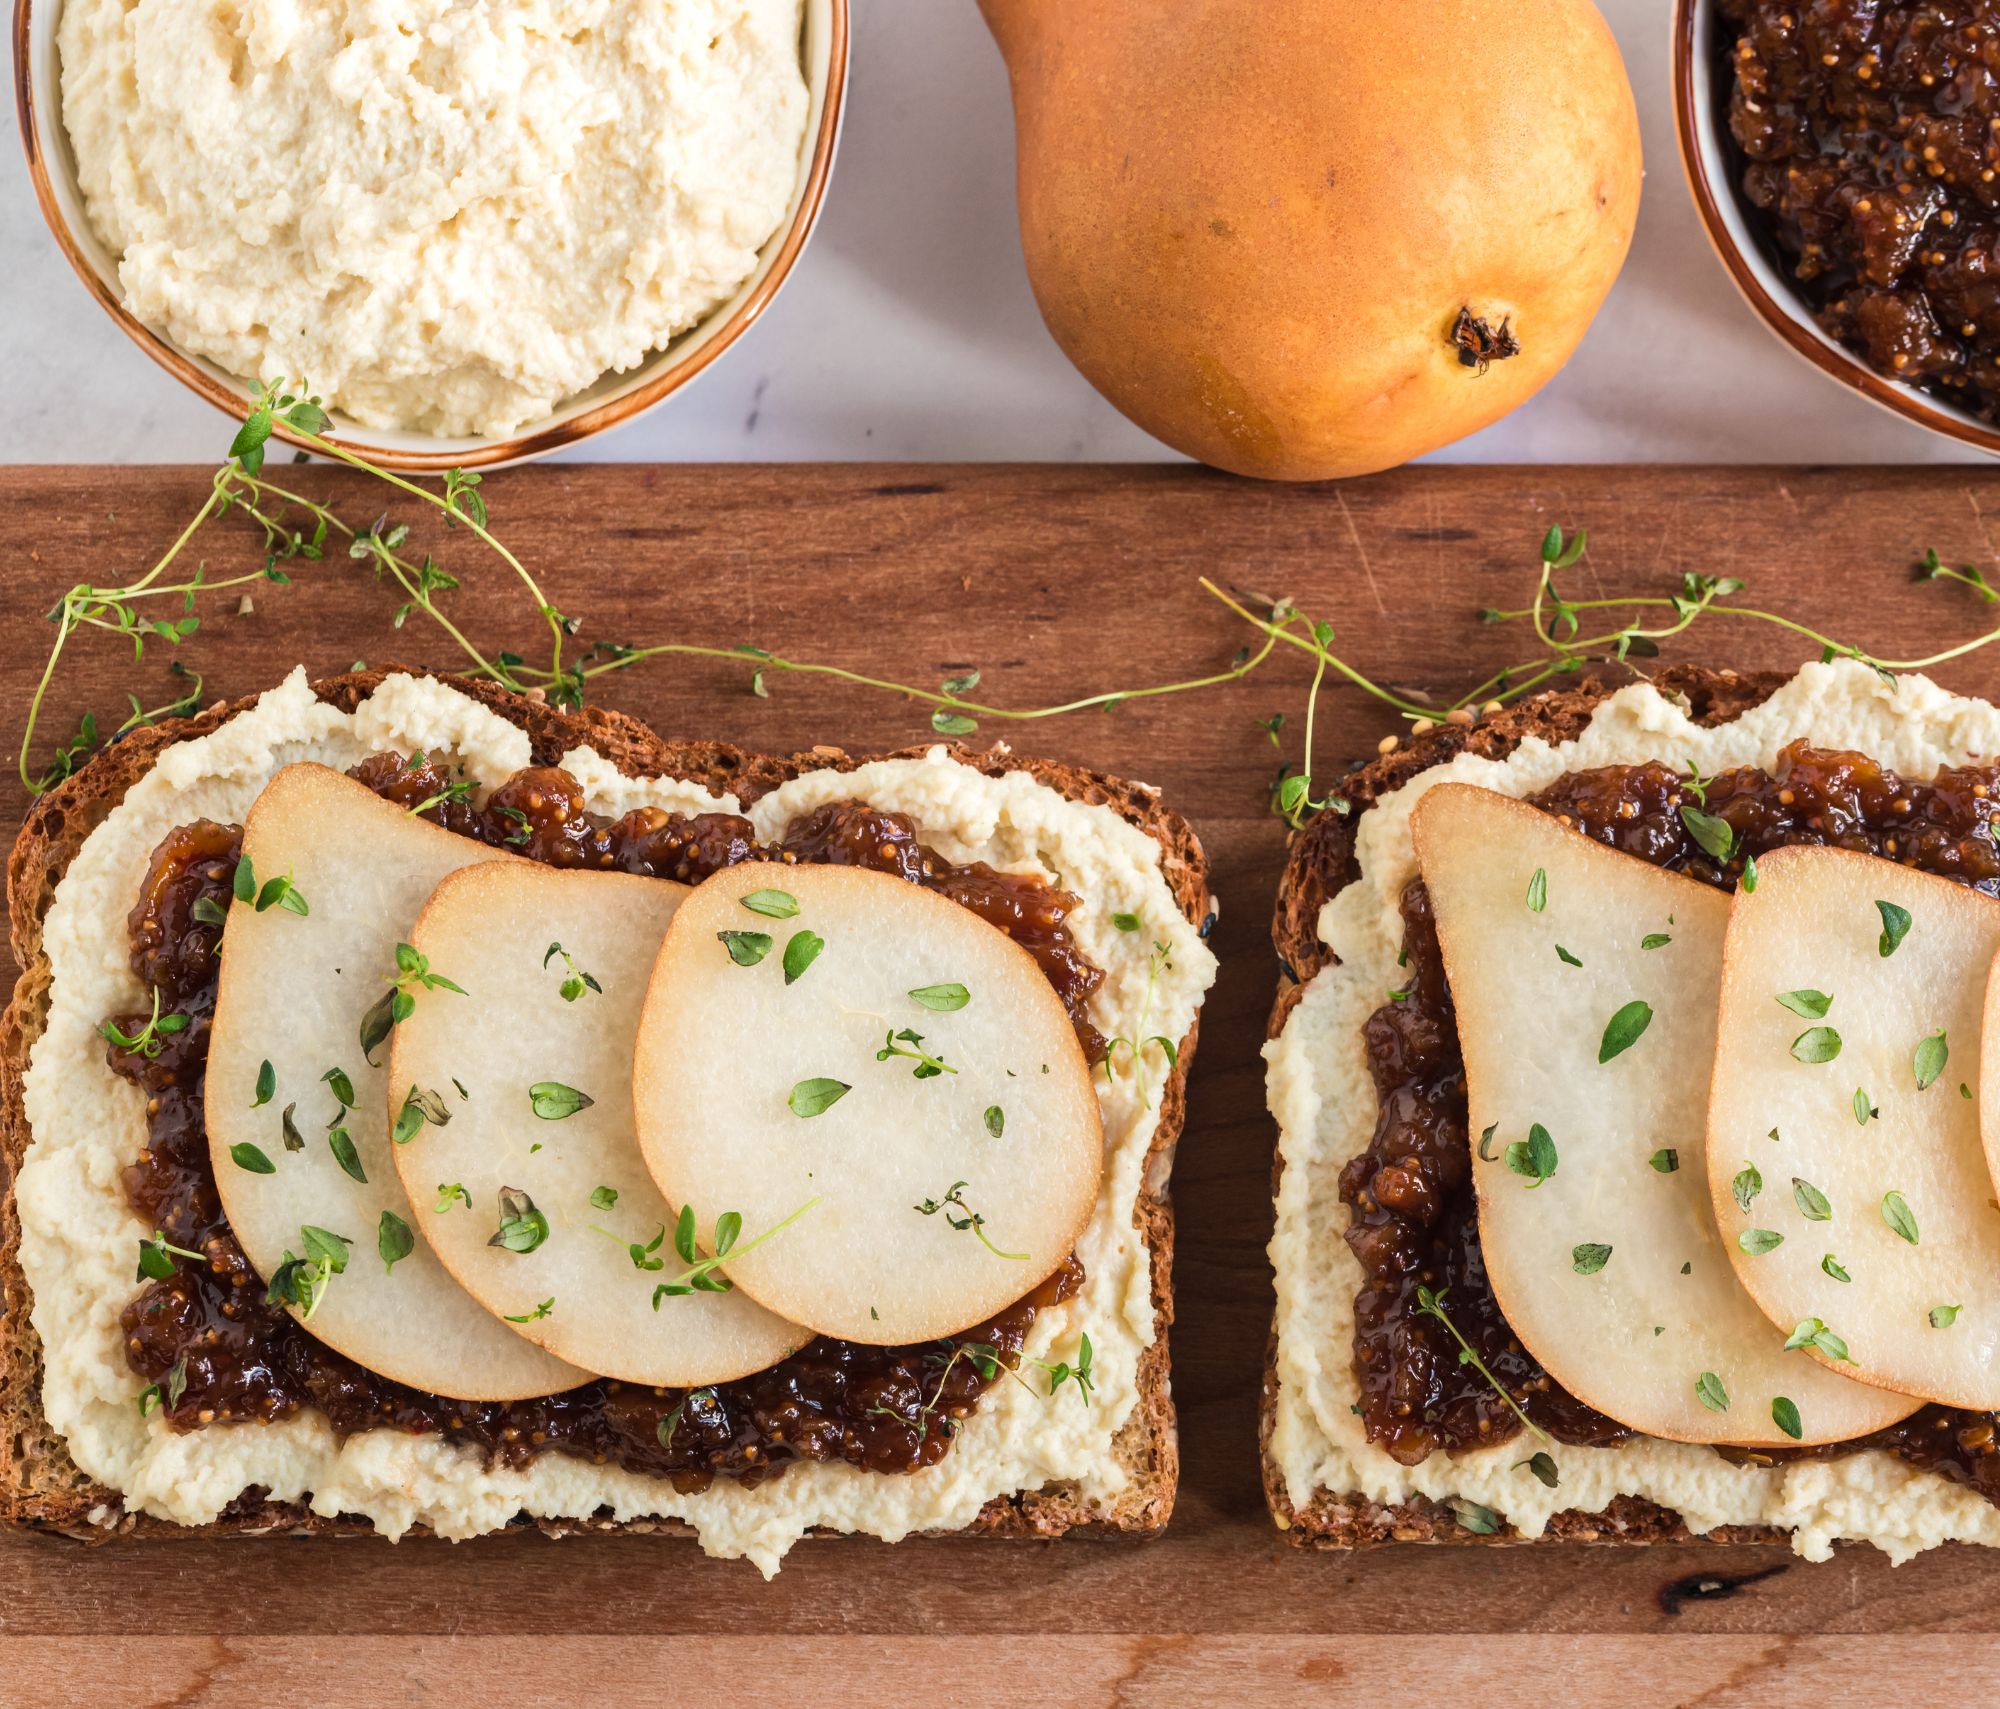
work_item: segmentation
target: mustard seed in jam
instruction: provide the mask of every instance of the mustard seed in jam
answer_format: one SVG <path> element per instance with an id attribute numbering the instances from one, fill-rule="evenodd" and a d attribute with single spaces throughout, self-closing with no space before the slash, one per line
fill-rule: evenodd
<path id="1" fill-rule="evenodd" d="M 1365 1273 L 1357 1298 L 1354 1355 L 1366 1434 L 1402 1462 L 1506 1440 L 1521 1430 L 1509 1407 L 1459 1354 L 1446 1328 L 1420 1311 L 1418 1287 L 1441 1291 L 1451 1320 L 1536 1424 L 1561 1441 L 1601 1445 L 1632 1434 L 1561 1389 L 1513 1337 L 1486 1278 L 1479 1243 L 1463 1067 L 1451 998 L 1424 885 L 1417 879 L 1400 898 L 1405 937 L 1404 994 L 1380 1007 L 1365 1024 L 1364 1043 L 1379 1099 L 1372 1143 L 1343 1169 L 1338 1188 L 1350 1215 L 1345 1237 Z M 1530 801 L 1598 842 L 1711 885 L 1733 888 L 1747 858 L 1787 845 L 1812 844 L 1866 852 L 2000 896 L 2000 852 L 1994 830 L 2000 763 L 1946 768 L 1928 783 L 1911 782 L 1859 754 L 1817 750 L 1802 741 L 1785 748 L 1771 773 L 1748 767 L 1697 781 L 1658 763 L 1580 771 L 1560 778 Z M 1907 1420 L 1863 1440 L 1804 1450 L 1719 1450 L 1735 1462 L 1766 1463 L 1881 1448 L 1959 1481 L 2000 1503 L 1996 1416 L 1926 1405 Z M 1682 816 L 1684 806 L 1727 821 L 1736 846 L 1727 864 L 1705 851 Z"/>
<path id="2" fill-rule="evenodd" d="M 1029 1296 L 951 1341 L 887 1349 L 821 1338 L 768 1370 L 691 1392 L 597 1380 L 565 1393 L 509 1403 L 466 1403 L 415 1391 L 376 1376 L 325 1346 L 274 1304 L 228 1227 L 214 1183 L 203 1116 L 204 1077 L 221 933 L 240 847 L 239 829 L 201 821 L 173 830 L 156 849 L 128 922 L 133 969 L 188 1026 L 160 1037 L 157 1055 L 107 1046 L 110 1067 L 146 1093 L 147 1145 L 125 1172 L 126 1195 L 142 1222 L 206 1262 L 182 1258 L 171 1277 L 147 1281 L 123 1312 L 127 1358 L 177 1428 L 275 1420 L 316 1409 L 342 1437 L 379 1426 L 449 1436 L 513 1466 L 549 1450 L 668 1479 L 685 1493 L 722 1476 L 753 1484 L 800 1460 L 836 1461 L 891 1474 L 936 1464 L 988 1388 L 1013 1368 L 1039 1312 L 1076 1294 L 1083 1273 L 1073 1257 Z M 503 783 L 479 806 L 441 767 L 384 753 L 361 763 L 352 774 L 379 794 L 456 832 L 558 866 L 622 871 L 692 881 L 748 859 L 875 865 L 958 900 L 1016 937 L 1041 964 L 1088 1044 L 1084 1006 L 1104 975 L 1078 951 L 1066 922 L 1076 897 L 981 865 L 955 867 L 921 845 L 909 818 L 844 800 L 803 816 L 777 845 L 760 844 L 748 819 L 726 814 L 678 815 L 647 807 L 610 821 L 586 812 L 577 780 L 555 767 L 529 768 Z M 128 1038 L 145 1025 L 143 1015 L 111 1017 Z"/>

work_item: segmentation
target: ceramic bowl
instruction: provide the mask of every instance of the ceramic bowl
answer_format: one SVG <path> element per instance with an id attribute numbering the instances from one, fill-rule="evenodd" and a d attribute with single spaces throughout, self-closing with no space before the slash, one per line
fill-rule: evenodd
<path id="1" fill-rule="evenodd" d="M 696 378 L 743 334 L 776 295 L 806 244 L 822 204 L 835 156 L 848 67 L 849 0 L 805 0 L 801 48 L 811 102 L 794 192 L 786 220 L 762 248 L 756 269 L 731 298 L 632 370 L 606 376 L 550 413 L 504 436 L 447 438 L 415 432 L 366 428 L 335 414 L 328 437 L 379 465 L 410 472 L 436 472 L 455 467 L 488 467 L 540 457 L 635 419 Z M 158 364 L 207 401 L 238 419 L 246 414 L 252 389 L 208 360 L 181 349 L 125 310 L 114 258 L 89 226 L 60 112 L 60 75 L 55 33 L 62 0 L 16 0 L 13 43 L 18 118 L 33 185 L 44 217 L 73 269 L 115 324 Z"/>
<path id="2" fill-rule="evenodd" d="M 1761 215 L 1742 197 L 1738 156 L 1728 129 L 1729 82 L 1722 55 L 1716 0 L 1676 0 L 1674 19 L 1673 94 L 1677 133 L 1683 165 L 1707 236 L 1741 294 L 1773 333 L 1799 356 L 1853 392 L 1923 428 L 1988 453 L 2000 453 L 2000 429 L 1930 393 L 1882 376 L 1862 358 L 1821 331 L 1762 229 Z"/>

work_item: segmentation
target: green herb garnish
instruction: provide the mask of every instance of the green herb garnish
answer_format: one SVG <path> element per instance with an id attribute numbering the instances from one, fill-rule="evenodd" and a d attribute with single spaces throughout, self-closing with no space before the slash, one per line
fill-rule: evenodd
<path id="1" fill-rule="evenodd" d="M 373 1050 L 386 1040 L 392 1030 L 414 1012 L 416 991 L 443 990 L 463 995 L 463 988 L 450 979 L 432 972 L 429 960 L 408 943 L 398 943 L 395 952 L 396 972 L 388 977 L 390 989 L 363 1016 L 359 1029 L 359 1040 L 364 1060 L 373 1065 Z"/>
<path id="2" fill-rule="evenodd" d="M 602 986 L 592 974 L 580 968 L 572 957 L 559 942 L 551 942 L 544 956 L 542 965 L 545 970 L 551 959 L 560 955 L 565 969 L 565 976 L 559 987 L 559 994 L 565 1002 L 574 1002 L 587 992 L 602 993 Z"/>
<path id="3" fill-rule="evenodd" d="M 1821 1319 L 1813 1317 L 1799 1321 L 1784 1344 L 1784 1350 L 1813 1349 L 1837 1362 L 1858 1363 L 1851 1358 L 1845 1340 L 1829 1330 Z"/>
<path id="4" fill-rule="evenodd" d="M 1940 1076 L 1948 1062 L 1948 1049 L 1945 1030 L 1940 1031 L 1923 1039 L 1916 1048 L 1913 1057 L 1913 1070 L 1918 1091 L 1927 1090 Z"/>
<path id="5" fill-rule="evenodd" d="M 730 958 L 736 965 L 747 967 L 758 965 L 768 955 L 774 941 L 769 933 L 736 930 L 726 930 L 715 934 L 724 946 Z"/>
<path id="6" fill-rule="evenodd" d="M 188 1015 L 176 1013 L 161 1014 L 161 993 L 156 987 L 152 994 L 152 1005 L 149 1017 L 137 1033 L 126 1034 L 112 1020 L 101 1023 L 98 1029 L 100 1035 L 122 1051 L 150 1060 L 157 1059 L 164 1047 L 166 1039 L 185 1030 L 189 1024 Z"/>
<path id="7" fill-rule="evenodd" d="M 384 1209 L 378 1225 L 378 1253 L 384 1263 L 386 1273 L 392 1273 L 395 1264 L 410 1255 L 415 1245 L 415 1237 L 410 1225 L 392 1211 Z"/>
<path id="8" fill-rule="evenodd" d="M 254 911 L 261 914 L 276 905 L 302 918 L 310 914 L 304 895 L 298 890 L 290 873 L 270 879 L 259 887 L 251 859 L 247 854 L 240 857 L 233 874 L 232 887 L 234 901 L 253 905 Z"/>
<path id="9" fill-rule="evenodd" d="M 1530 1126 L 1528 1140 L 1508 1143 L 1504 1155 L 1505 1166 L 1511 1171 L 1529 1178 L 1530 1191 L 1556 1173 L 1558 1159 L 1555 1144 L 1545 1127 L 1537 1123 Z"/>
<path id="10" fill-rule="evenodd" d="M 782 959 L 784 982 L 789 985 L 797 981 L 816 960 L 825 946 L 823 938 L 807 928 L 794 933 L 788 941 Z"/>
<path id="11" fill-rule="evenodd" d="M 941 1059 L 923 1050 L 923 1036 L 909 1029 L 891 1030 L 885 1034 L 885 1045 L 875 1054 L 878 1062 L 898 1057 L 913 1060 L 917 1065 L 912 1071 L 912 1077 L 921 1080 L 935 1078 L 947 1073 L 956 1074 L 958 1070 Z"/>
<path id="12" fill-rule="evenodd" d="M 1459 1347 L 1458 1362 L 1474 1369 L 1511 1410 L 1525 1429 L 1547 1444 L 1551 1437 L 1530 1419 L 1519 1402 L 1498 1380 L 1482 1358 L 1443 1309 L 1449 1290 L 1435 1291 L 1421 1283 L 1417 1290 L 1420 1315 L 1431 1317 L 1443 1325 Z"/>
<path id="13" fill-rule="evenodd" d="M 799 1081 L 792 1089 L 787 1099 L 788 1105 L 795 1114 L 803 1118 L 815 1117 L 833 1105 L 851 1089 L 849 1085 L 829 1078 L 820 1077 Z"/>
<path id="14" fill-rule="evenodd" d="M 1652 1007 L 1644 1001 L 1634 999 L 1616 1011 L 1605 1027 L 1598 1055 L 1599 1064 L 1606 1063 L 1630 1048 L 1646 1031 L 1653 1017 Z"/>
<path id="15" fill-rule="evenodd" d="M 741 1258 L 783 1232 L 820 1202 L 817 1195 L 762 1234 L 743 1244 L 738 1244 L 742 1223 L 740 1212 L 725 1212 L 716 1219 L 711 1239 L 712 1255 L 702 1256 L 696 1246 L 697 1220 L 692 1206 L 683 1204 L 678 1216 L 673 1237 L 675 1251 L 687 1268 L 673 1279 L 655 1286 L 652 1298 L 653 1310 L 658 1311 L 663 1299 L 701 1293 L 727 1293 L 734 1285 L 719 1267 L 725 1262 Z"/>
<path id="16" fill-rule="evenodd" d="M 499 1189 L 500 1219 L 496 1233 L 488 1240 L 487 1245 L 520 1254 L 531 1253 L 542 1245 L 549 1236 L 550 1228 L 546 1216 L 535 1205 L 530 1195 L 520 1189 L 504 1186 Z"/>
<path id="17" fill-rule="evenodd" d="M 566 1119 L 593 1106 L 595 1100 L 587 1094 L 559 1082 L 545 1081 L 532 1084 L 527 1093 L 532 1111 L 539 1118 L 552 1121 Z"/>
<path id="18" fill-rule="evenodd" d="M 261 1148 L 250 1142 L 239 1142 L 230 1146 L 229 1150 L 232 1160 L 238 1167 L 255 1174 L 268 1175 L 275 1173 L 275 1164 Z"/>
<path id="19" fill-rule="evenodd" d="M 176 1255 L 204 1263 L 208 1261 L 203 1253 L 174 1245 L 168 1242 L 163 1231 L 156 1229 L 150 1239 L 142 1239 L 139 1244 L 137 1280 L 165 1280 L 174 1275 L 177 1268 L 173 1261 Z"/>
<path id="20" fill-rule="evenodd" d="M 985 1232 L 983 1215 L 973 1210 L 962 1196 L 969 1183 L 961 1180 L 954 1183 L 942 1198 L 925 1200 L 913 1207 L 924 1216 L 943 1214 L 945 1220 L 954 1230 L 971 1230 L 995 1257 L 1016 1261 L 1025 1261 L 1029 1254 L 1004 1251 L 994 1245 Z M 953 1208 L 964 1214 L 953 1215 Z"/>
<path id="21" fill-rule="evenodd" d="M 1744 1168 L 1733 1177 L 1731 1191 L 1739 1210 L 1747 1214 L 1755 1197 L 1762 1191 L 1763 1183 L 1760 1171 L 1754 1165 L 1746 1161 Z"/>
<path id="22" fill-rule="evenodd" d="M 398 1112 L 392 1130 L 393 1142 L 399 1145 L 408 1144 L 426 1123 L 440 1127 L 449 1124 L 451 1113 L 442 1096 L 436 1091 L 420 1087 L 412 1083 Z"/>

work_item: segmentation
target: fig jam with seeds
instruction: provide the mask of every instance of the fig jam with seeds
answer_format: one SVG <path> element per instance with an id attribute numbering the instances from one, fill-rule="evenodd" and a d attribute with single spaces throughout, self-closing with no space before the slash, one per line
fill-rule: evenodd
<path id="1" fill-rule="evenodd" d="M 316 1409 L 342 1437 L 380 1426 L 448 1436 L 476 1447 L 493 1463 L 520 1465 L 549 1450 L 668 1479 L 685 1494 L 722 1476 L 753 1484 L 800 1460 L 839 1461 L 873 1472 L 904 1473 L 937 1463 L 991 1384 L 1007 1379 L 1039 1313 L 1077 1293 L 1083 1273 L 1073 1256 L 1031 1294 L 962 1336 L 915 1347 L 871 1347 L 821 1337 L 763 1373 L 690 1391 L 597 1379 L 566 1393 L 507 1403 L 461 1402 L 413 1390 L 375 1375 L 326 1346 L 275 1305 L 228 1227 L 215 1186 L 203 1113 L 205 1064 L 218 975 L 217 951 L 241 842 L 238 828 L 201 821 L 172 830 L 155 851 L 128 922 L 133 970 L 160 995 L 161 1014 L 186 1016 L 188 1024 L 133 1051 L 107 1044 L 109 1066 L 146 1094 L 147 1145 L 123 1175 L 128 1200 L 147 1227 L 206 1260 L 177 1259 L 173 1277 L 146 1282 L 122 1314 L 128 1364 L 151 1385 L 175 1428 L 271 1421 Z M 577 780 L 555 767 L 520 771 L 475 807 L 442 768 L 385 753 L 366 760 L 350 774 L 385 798 L 459 833 L 555 866 L 625 871 L 692 882 L 745 860 L 874 865 L 951 897 L 1017 938 L 1036 957 L 1089 1045 L 1085 1006 L 1104 975 L 1078 952 L 1066 922 L 1078 899 L 1031 879 L 950 864 L 920 844 L 910 819 L 844 800 L 814 809 L 773 845 L 760 844 L 748 819 L 714 812 L 689 817 L 643 807 L 611 821 L 586 812 Z M 141 1034 L 149 1014 L 112 1017 L 127 1038 Z"/>
<path id="2" fill-rule="evenodd" d="M 2000 419 L 2000 11 L 1988 0 L 1719 0 L 1730 128 L 1741 154 L 1744 196 L 1765 215 L 1768 234 L 1822 328 L 1884 374 L 1920 386 L 1988 420 Z"/>
<path id="3" fill-rule="evenodd" d="M 1350 1214 L 1346 1237 L 1365 1274 L 1356 1299 L 1355 1363 L 1367 1436 L 1403 1463 L 1510 1439 L 1522 1430 L 1511 1409 L 1461 1353 L 1448 1328 L 1420 1310 L 1419 1286 L 1444 1294 L 1443 1310 L 1534 1422 L 1561 1442 L 1602 1445 L 1633 1434 L 1562 1390 L 1513 1337 L 1484 1273 L 1470 1170 L 1481 1136 L 1468 1134 L 1464 1073 L 1451 998 L 1425 887 L 1419 878 L 1401 896 L 1406 963 L 1399 973 L 1406 994 L 1381 1006 L 1364 1025 L 1364 1044 L 1379 1100 L 1371 1145 L 1343 1168 L 1338 1187 Z M 1994 830 L 2000 763 L 1942 769 L 1929 783 L 1910 782 L 1859 754 L 1814 749 L 1802 741 L 1785 748 L 1772 772 L 1747 767 L 1695 782 L 1659 763 L 1581 771 L 1561 777 L 1529 802 L 1600 843 L 1719 888 L 1733 888 L 1749 858 L 1792 844 L 1820 845 L 1875 855 L 2000 896 L 2000 854 Z M 1996 1415 L 1926 1405 L 1910 1418 L 1864 1439 L 1807 1449 L 1718 1449 L 1736 1463 L 1771 1464 L 1882 1447 L 1919 1468 L 1936 1470 L 2000 1503 Z M 1682 818 L 1682 807 L 1718 816 L 1731 826 L 1736 850 L 1725 864 L 1703 849 Z"/>

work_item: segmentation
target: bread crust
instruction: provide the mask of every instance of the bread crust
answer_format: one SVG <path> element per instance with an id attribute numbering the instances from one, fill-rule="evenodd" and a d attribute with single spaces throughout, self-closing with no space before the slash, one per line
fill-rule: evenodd
<path id="1" fill-rule="evenodd" d="M 1354 852 L 1356 822 L 1377 800 L 1463 752 L 1501 761 L 1532 736 L 1556 745 L 1580 735 L 1599 705 L 1620 687 L 1587 677 L 1572 688 L 1544 692 L 1466 726 L 1441 724 L 1353 772 L 1340 786 L 1353 808 L 1348 814 L 1322 813 L 1292 838 L 1274 909 L 1272 935 L 1280 966 L 1280 985 L 1267 1028 L 1269 1038 L 1278 1038 L 1311 977 L 1337 960 L 1317 936 L 1321 907 L 1360 875 Z M 1552 1516 L 1542 1537 L 1530 1540 L 1506 1530 L 1492 1535 L 1470 1533 L 1446 1505 L 1426 1498 L 1398 1504 L 1379 1503 L 1354 1493 L 1316 1489 L 1302 1508 L 1293 1506 L 1272 1449 L 1278 1391 L 1275 1314 L 1260 1387 L 1260 1456 L 1266 1505 L 1289 1543 L 1306 1548 L 1345 1549 L 1389 1542 L 1513 1545 L 1537 1541 L 1619 1543 L 1693 1540 L 1679 1513 L 1641 1498 L 1620 1495 L 1602 1512 L 1565 1511 Z M 1742 674 L 1684 665 L 1664 669 L 1651 679 L 1659 693 L 1681 700 L 1693 721 L 1706 726 L 1729 722 L 1768 699 L 1789 677 L 1781 673 Z M 1721 1526 L 1697 1539 L 1715 1543 L 1772 1542 L 1786 1535 L 1774 1527 Z M 1275 1199 L 1285 1165 L 1274 1154 L 1272 1184 Z"/>
<path id="2" fill-rule="evenodd" d="M 125 1510 L 117 1492 L 92 1482 L 74 1464 L 40 1409 L 41 1348 L 30 1319 L 31 1293 L 20 1263 L 14 1178 L 31 1138 L 24 1106 L 24 1072 L 44 1022 L 50 978 L 41 932 L 56 886 L 88 836 L 173 743 L 207 734 L 257 703 L 254 695 L 130 733 L 35 801 L 8 858 L 10 944 L 20 975 L 0 1023 L 0 1524 L 98 1541 L 125 1535 L 369 1534 L 366 1519 L 321 1516 L 253 1489 L 208 1525 L 186 1526 Z M 1174 1227 L 1168 1182 L 1186 1110 L 1186 1087 L 1199 1021 L 1184 1038 L 1162 1097 L 1135 1218 L 1150 1255 L 1155 1338 L 1139 1361 L 1139 1401 L 1113 1444 L 1129 1484 L 1112 1504 L 1089 1503 L 1073 1484 L 1058 1483 L 991 1499 L 963 1532 L 1010 1538 L 1155 1534 L 1165 1526 L 1177 1491 L 1179 1455 L 1169 1373 Z M 312 685 L 319 700 L 349 713 L 390 675 L 434 676 L 525 730 L 534 764 L 554 764 L 573 747 L 589 746 L 629 777 L 675 777 L 751 803 L 790 779 L 814 770 L 852 770 L 874 759 L 918 757 L 937 743 L 866 756 L 823 745 L 791 756 L 759 754 L 721 743 L 669 740 L 629 715 L 594 706 L 573 712 L 474 679 L 394 665 L 327 678 Z M 1205 932 L 1212 913 L 1205 856 L 1194 830 L 1148 786 L 996 749 L 976 754 L 946 742 L 954 757 L 990 776 L 1020 770 L 1076 802 L 1108 807 L 1160 844 L 1163 874 L 1185 918 Z M 589 1531 L 695 1535 L 694 1527 L 676 1519 L 535 1519 L 520 1514 L 510 1524 L 560 1535 Z"/>

